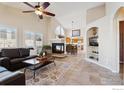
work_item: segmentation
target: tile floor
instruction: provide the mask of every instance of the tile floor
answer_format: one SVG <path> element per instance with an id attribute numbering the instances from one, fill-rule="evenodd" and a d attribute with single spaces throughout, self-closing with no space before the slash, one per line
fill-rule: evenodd
<path id="1" fill-rule="evenodd" d="M 120 74 L 114 73 L 113 73 L 109 70 L 92 63 L 87 62 L 84 60 L 84 56 L 83 52 L 78 53 L 78 55 L 68 55 L 68 57 L 61 59 L 57 59 L 55 60 L 56 64 L 56 66 L 52 65 L 52 64 L 38 70 L 37 73 L 35 81 L 32 77 L 33 75 L 34 74 L 30 71 L 26 71 L 26 81 L 27 85 L 120 85 L 124 84 L 124 80 L 123 82 L 121 78 L 120 79 Z"/>

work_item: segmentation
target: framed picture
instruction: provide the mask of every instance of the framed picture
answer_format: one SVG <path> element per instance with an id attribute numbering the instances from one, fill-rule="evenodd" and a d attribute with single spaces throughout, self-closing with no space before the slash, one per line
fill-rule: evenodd
<path id="1" fill-rule="evenodd" d="M 72 30 L 72 37 L 80 36 L 80 29 L 75 29 L 77 30 Z"/>

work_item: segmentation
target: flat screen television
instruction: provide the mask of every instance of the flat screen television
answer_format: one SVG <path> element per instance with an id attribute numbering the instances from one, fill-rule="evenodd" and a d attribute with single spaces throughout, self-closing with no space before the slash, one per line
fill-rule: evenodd
<path id="1" fill-rule="evenodd" d="M 89 46 L 98 46 L 98 40 L 97 42 L 98 37 L 90 37 L 89 40 Z"/>

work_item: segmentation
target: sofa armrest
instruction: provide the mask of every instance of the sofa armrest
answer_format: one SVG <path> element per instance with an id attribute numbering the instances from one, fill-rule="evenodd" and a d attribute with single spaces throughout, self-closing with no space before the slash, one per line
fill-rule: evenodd
<path id="1" fill-rule="evenodd" d="M 0 60 L 0 66 L 2 66 L 6 68 L 9 68 L 10 64 L 10 59 L 7 57 L 1 57 Z"/>
<path id="2" fill-rule="evenodd" d="M 15 72 L 13 72 L 1 78 L 0 79 L 0 85 L 25 85 L 25 74 L 19 71 Z"/>

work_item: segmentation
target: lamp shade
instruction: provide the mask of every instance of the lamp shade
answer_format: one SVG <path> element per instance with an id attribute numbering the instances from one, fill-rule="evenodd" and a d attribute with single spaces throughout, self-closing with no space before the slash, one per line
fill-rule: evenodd
<path id="1" fill-rule="evenodd" d="M 78 38 L 76 36 L 73 40 L 73 43 L 78 43 Z"/>
<path id="2" fill-rule="evenodd" d="M 71 38 L 70 37 L 66 37 L 66 43 L 70 43 L 71 42 Z"/>

